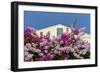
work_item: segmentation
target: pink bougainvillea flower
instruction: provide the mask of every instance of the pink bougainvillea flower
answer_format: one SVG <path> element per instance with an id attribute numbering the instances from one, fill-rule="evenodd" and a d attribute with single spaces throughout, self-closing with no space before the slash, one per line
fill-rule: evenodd
<path id="1" fill-rule="evenodd" d="M 25 33 L 29 32 L 32 33 L 33 32 L 33 28 L 29 27 L 25 30 Z"/>
<path id="2" fill-rule="evenodd" d="M 69 36 L 69 35 L 65 33 L 63 33 L 60 38 L 60 40 L 64 42 L 64 44 L 67 40 L 68 42 Z"/>
<path id="3" fill-rule="evenodd" d="M 76 36 L 77 35 L 79 34 L 79 30 L 75 28 L 70 29 L 72 30 L 72 34 L 73 32 Z"/>
<path id="4" fill-rule="evenodd" d="M 56 36 L 51 36 L 49 32 L 48 33 L 47 35 L 43 35 L 43 33 L 40 34 L 42 35 L 39 35 L 37 34 L 35 29 L 31 28 L 27 28 L 24 32 L 24 61 L 42 61 L 57 60 L 62 60 L 75 59 L 73 58 L 78 59 L 89 58 L 90 54 L 89 56 L 90 50 L 90 43 L 85 41 L 79 38 L 82 36 L 80 33 L 83 32 L 84 29 L 83 28 L 79 30 L 75 28 L 71 28 L 72 31 L 68 33 L 66 32 L 67 33 L 63 33 L 59 36 L 55 37 Z"/>

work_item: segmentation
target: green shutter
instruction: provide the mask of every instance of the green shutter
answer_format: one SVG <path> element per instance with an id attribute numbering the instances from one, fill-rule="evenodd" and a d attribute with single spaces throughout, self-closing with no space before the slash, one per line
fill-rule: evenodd
<path id="1" fill-rule="evenodd" d="M 63 32 L 63 28 L 57 28 L 57 36 L 61 35 Z"/>

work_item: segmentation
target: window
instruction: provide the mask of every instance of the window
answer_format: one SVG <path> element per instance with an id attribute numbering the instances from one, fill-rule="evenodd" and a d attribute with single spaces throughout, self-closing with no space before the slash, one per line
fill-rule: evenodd
<path id="1" fill-rule="evenodd" d="M 61 35 L 63 32 L 63 28 L 57 28 L 57 36 Z"/>
<path id="2" fill-rule="evenodd" d="M 66 32 L 69 32 L 69 28 L 66 28 Z"/>

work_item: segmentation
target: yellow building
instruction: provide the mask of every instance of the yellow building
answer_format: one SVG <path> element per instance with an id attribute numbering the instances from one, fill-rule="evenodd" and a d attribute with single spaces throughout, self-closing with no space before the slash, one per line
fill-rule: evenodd
<path id="1" fill-rule="evenodd" d="M 91 39 L 89 34 L 85 33 L 82 37 L 81 35 L 81 39 L 82 39 L 86 41 L 90 42 L 90 38 Z"/>
<path id="2" fill-rule="evenodd" d="M 58 36 L 65 32 L 70 33 L 71 32 L 71 28 L 66 26 L 62 24 L 59 24 L 55 25 L 43 28 L 36 31 L 39 36 L 41 31 L 42 33 L 43 31 L 43 35 L 46 35 L 49 31 L 50 33 L 50 35 L 53 36 L 57 37 Z M 85 33 L 82 37 L 81 35 L 81 39 L 85 40 L 89 42 L 90 40 L 90 35 L 87 33 Z"/>
<path id="3" fill-rule="evenodd" d="M 70 28 L 65 26 L 66 25 L 61 24 L 57 24 L 57 25 L 50 26 L 36 31 L 38 32 L 36 33 L 40 34 L 40 32 L 43 32 L 44 35 L 48 33 L 49 31 L 51 35 L 51 36 L 55 36 L 56 37 L 65 32 L 70 32 Z"/>

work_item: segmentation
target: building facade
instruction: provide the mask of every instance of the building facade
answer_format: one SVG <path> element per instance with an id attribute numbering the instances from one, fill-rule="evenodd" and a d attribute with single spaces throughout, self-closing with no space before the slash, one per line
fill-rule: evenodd
<path id="1" fill-rule="evenodd" d="M 44 36 L 45 35 L 49 32 L 51 36 L 55 36 L 56 37 L 60 35 L 65 32 L 70 33 L 71 32 L 71 28 L 66 26 L 62 24 L 59 24 L 55 25 L 43 28 L 36 31 L 39 36 L 42 31 Z M 85 33 L 82 37 L 81 35 L 81 39 L 85 40 L 86 41 L 90 42 L 90 35 L 87 33 Z"/>
<path id="2" fill-rule="evenodd" d="M 65 26 L 66 25 L 61 24 L 57 24 L 57 25 L 50 26 L 39 30 L 37 30 L 38 35 L 40 32 L 44 32 L 43 33 L 45 36 L 49 31 L 51 35 L 51 36 L 55 36 L 56 37 L 65 32 L 70 32 L 71 31 L 70 28 Z"/>

